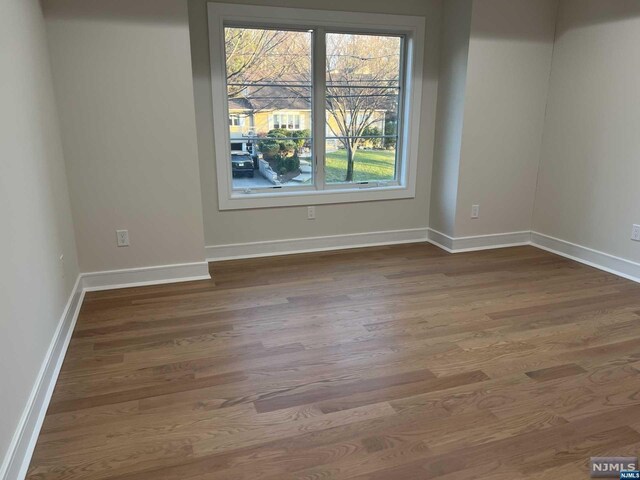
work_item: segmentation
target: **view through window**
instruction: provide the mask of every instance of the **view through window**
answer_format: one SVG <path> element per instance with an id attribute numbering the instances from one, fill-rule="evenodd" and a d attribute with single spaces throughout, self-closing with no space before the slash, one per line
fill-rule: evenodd
<path id="1" fill-rule="evenodd" d="M 322 32 L 325 47 L 324 104 L 320 106 L 326 123 L 323 134 L 324 155 L 317 165 L 324 170 L 317 181 L 312 123 L 314 90 L 314 68 L 313 47 L 314 37 L 319 32 L 228 26 L 225 30 L 226 79 L 231 149 L 232 186 L 235 191 L 279 187 L 336 188 L 351 184 L 394 182 L 398 175 L 398 140 L 403 44 L 403 36 Z"/>
<path id="2" fill-rule="evenodd" d="M 394 180 L 396 176 L 398 129 L 398 110 L 400 93 L 401 38 L 392 36 L 327 33 L 326 38 L 326 153 L 325 180 L 329 183 L 340 183 Z"/>
<path id="3" fill-rule="evenodd" d="M 229 123 L 229 134 L 232 145 L 231 158 L 233 189 L 252 189 L 286 185 L 313 185 L 312 143 L 312 32 L 304 31 L 227 27 L 225 31 L 225 46 L 228 106 L 230 118 L 238 117 L 241 121 Z"/>

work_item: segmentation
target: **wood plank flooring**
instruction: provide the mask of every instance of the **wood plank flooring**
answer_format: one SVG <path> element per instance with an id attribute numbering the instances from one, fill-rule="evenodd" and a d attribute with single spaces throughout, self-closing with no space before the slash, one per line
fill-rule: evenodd
<path id="1" fill-rule="evenodd" d="M 28 473 L 29 480 L 214 480 L 439 479 L 586 479 L 589 456 L 637 455 L 640 450 L 640 285 L 530 247 L 450 255 L 428 244 L 411 245 L 211 263 L 213 280 L 87 294 Z"/>

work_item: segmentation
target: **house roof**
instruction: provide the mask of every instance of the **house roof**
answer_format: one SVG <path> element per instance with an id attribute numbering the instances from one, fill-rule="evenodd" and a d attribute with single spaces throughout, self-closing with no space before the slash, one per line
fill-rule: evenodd
<path id="1" fill-rule="evenodd" d="M 229 99 L 229 110 L 265 111 L 284 110 L 311 110 L 311 88 L 301 87 L 262 86 L 260 87 L 249 87 L 244 92 L 244 96 Z M 393 111 L 397 105 L 397 100 L 393 95 L 385 96 L 376 98 L 377 104 L 375 110 L 386 111 Z M 340 86 L 335 86 L 334 89 L 340 90 Z"/>
<path id="2" fill-rule="evenodd" d="M 229 110 L 252 110 L 251 104 L 246 98 L 242 97 L 238 97 L 234 98 L 229 98 Z"/>
<path id="3" fill-rule="evenodd" d="M 232 110 L 250 110 L 254 111 L 267 110 L 309 110 L 311 107 L 311 93 L 310 89 L 298 87 L 278 87 L 266 86 L 255 88 L 247 89 L 244 96 L 229 99 L 229 108 Z"/>

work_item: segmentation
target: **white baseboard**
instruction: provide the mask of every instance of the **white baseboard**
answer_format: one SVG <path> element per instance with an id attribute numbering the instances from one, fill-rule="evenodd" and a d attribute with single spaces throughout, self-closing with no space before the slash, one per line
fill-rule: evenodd
<path id="1" fill-rule="evenodd" d="M 635 262 L 536 232 L 529 231 L 454 238 L 433 229 L 416 229 L 318 237 L 214 246 L 206 247 L 208 261 L 257 257 L 407 243 L 429 242 L 451 253 L 456 253 L 524 245 L 530 245 L 640 283 L 640 263 Z M 0 468 L 0 479 L 7 480 L 21 479 L 25 476 L 77 318 L 86 291 L 90 291 L 197 280 L 210 279 L 207 262 L 86 273 L 79 275 L 61 318 L 5 458 Z"/>
<path id="2" fill-rule="evenodd" d="M 533 231 L 527 231 L 465 237 L 452 237 L 430 228 L 428 232 L 428 241 L 450 253 L 457 253 L 525 245 L 530 245 L 616 275 L 640 283 L 640 264 L 629 260 Z"/>
<path id="3" fill-rule="evenodd" d="M 49 403 L 74 329 L 85 293 L 91 291 L 198 280 L 210 279 L 207 262 L 194 263 L 86 273 L 80 274 L 77 279 L 47 352 L 24 411 L 6 455 L 0 468 L 0 479 L 7 480 L 23 479 L 26 474 Z"/>
<path id="4" fill-rule="evenodd" d="M 573 260 L 619 276 L 640 283 L 640 264 L 632 261 L 553 237 L 537 232 L 531 232 L 531 243 L 538 248 L 554 253 Z"/>
<path id="5" fill-rule="evenodd" d="M 63 312 L 28 400 L 0 470 L 0 478 L 6 480 L 17 480 L 25 477 L 50 400 L 72 335 L 84 296 L 82 288 L 81 276 L 79 275 Z"/>
<path id="6" fill-rule="evenodd" d="M 433 229 L 428 228 L 428 241 L 450 253 L 458 253 L 517 246 L 528 245 L 531 243 L 531 232 L 527 231 L 511 232 L 495 234 L 460 237 L 452 237 Z"/>
<path id="7" fill-rule="evenodd" d="M 362 233 L 315 237 L 233 244 L 210 246 L 206 247 L 208 261 L 216 261 L 292 254 L 375 246 L 423 242 L 427 242 L 427 228 Z"/>
<path id="8" fill-rule="evenodd" d="M 470 252 L 495 248 L 513 247 L 523 245 L 530 245 L 613 274 L 640 283 L 640 264 L 632 261 L 590 248 L 537 232 L 519 232 L 501 233 L 490 235 L 480 235 L 472 237 L 452 237 L 436 230 L 429 228 L 429 242 L 451 253 Z"/>
<path id="9" fill-rule="evenodd" d="M 81 274 L 82 286 L 85 291 L 95 291 L 138 286 L 163 284 L 189 281 L 210 279 L 207 261 L 202 262 L 146 267 L 86 273 Z"/>
<path id="10" fill-rule="evenodd" d="M 453 249 L 453 238 L 445 234 L 433 229 L 429 228 L 428 231 L 428 237 L 427 241 L 432 244 L 450 253 L 455 253 Z"/>

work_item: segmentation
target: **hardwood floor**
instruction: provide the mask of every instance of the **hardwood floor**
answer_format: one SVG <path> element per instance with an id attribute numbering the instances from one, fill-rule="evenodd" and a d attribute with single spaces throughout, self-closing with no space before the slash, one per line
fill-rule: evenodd
<path id="1" fill-rule="evenodd" d="M 586 479 L 589 456 L 636 456 L 640 450 L 640 285 L 529 247 L 450 255 L 428 244 L 411 245 L 214 263 L 210 267 L 215 280 L 88 293 L 32 460 L 28 479 L 154 480 L 381 479 Z"/>

